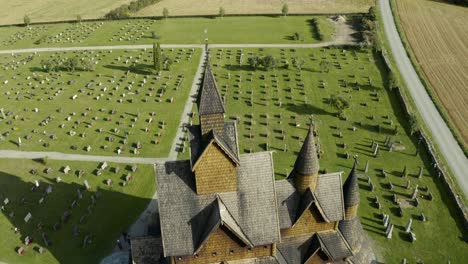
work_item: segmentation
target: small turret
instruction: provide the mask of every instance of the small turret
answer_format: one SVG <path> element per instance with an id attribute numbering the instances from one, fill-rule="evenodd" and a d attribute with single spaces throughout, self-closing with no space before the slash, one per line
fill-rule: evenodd
<path id="1" fill-rule="evenodd" d="M 293 171 L 290 177 L 294 178 L 294 183 L 296 188 L 301 194 L 305 192 L 306 189 L 310 187 L 311 190 L 314 191 L 316 187 L 318 177 L 319 165 L 314 137 L 313 128 L 313 124 L 311 123 L 309 130 L 302 147 L 295 163 Z"/>
<path id="2" fill-rule="evenodd" d="M 345 211 L 345 219 L 348 220 L 352 219 L 356 216 L 360 200 L 357 171 L 356 166 L 357 168 L 357 160 L 356 158 L 353 167 L 348 177 L 343 186 L 344 203 Z"/>

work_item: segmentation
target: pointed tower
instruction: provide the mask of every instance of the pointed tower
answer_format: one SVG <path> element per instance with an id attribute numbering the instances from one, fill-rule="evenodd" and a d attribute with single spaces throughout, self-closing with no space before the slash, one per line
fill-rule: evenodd
<path id="1" fill-rule="evenodd" d="M 224 135 L 224 115 L 225 111 L 223 102 L 221 97 L 218 91 L 215 79 L 211 71 L 210 65 L 208 61 L 205 71 L 199 99 L 199 114 L 201 130 L 201 135 L 205 138 L 212 129 L 216 134 L 220 135 Z"/>
<path id="2" fill-rule="evenodd" d="M 295 163 L 293 171 L 290 177 L 294 178 L 294 183 L 297 190 L 302 194 L 309 188 L 313 191 L 315 190 L 317 184 L 319 165 L 316 147 L 314 138 L 313 127 L 313 123 L 311 122 L 308 133 Z"/>
<path id="3" fill-rule="evenodd" d="M 354 218 L 357 214 L 357 212 L 360 200 L 357 171 L 356 166 L 357 168 L 357 160 L 356 158 L 353 167 L 348 177 L 343 186 L 344 203 L 345 211 L 345 219 L 350 220 Z"/>

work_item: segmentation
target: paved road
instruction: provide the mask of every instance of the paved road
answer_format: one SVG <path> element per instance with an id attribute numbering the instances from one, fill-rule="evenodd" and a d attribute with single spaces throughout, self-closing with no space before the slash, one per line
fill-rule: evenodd
<path id="1" fill-rule="evenodd" d="M 9 50 L 0 50 L 0 54 L 22 53 L 41 52 L 69 51 L 92 50 L 108 50 L 131 49 L 145 49 L 152 48 L 152 45 L 118 45 L 114 46 L 92 46 L 70 47 L 62 47 L 40 48 L 19 49 Z M 330 46 L 335 45 L 351 45 L 356 43 L 351 42 L 341 41 L 331 41 L 329 42 L 323 42 L 311 44 L 247 44 L 209 44 L 210 48 L 317 48 Z M 201 44 L 162 44 L 161 47 L 164 48 L 202 48 L 205 46 Z"/>
<path id="2" fill-rule="evenodd" d="M 384 24 L 384 29 L 388 39 L 399 70 L 400 71 L 413 99 L 427 126 L 431 131 L 433 139 L 438 146 L 448 165 L 451 169 L 466 197 L 468 197 L 468 161 L 460 147 L 453 136 L 447 125 L 439 113 L 420 80 L 405 50 L 395 25 L 393 15 L 390 6 L 389 0 L 380 0 L 380 6 Z"/>
<path id="3" fill-rule="evenodd" d="M 168 160 L 165 158 L 150 158 L 134 157 L 112 156 L 95 156 L 91 155 L 69 154 L 57 152 L 47 152 L 39 151 L 41 152 L 27 151 L 3 150 L 0 150 L 0 158 L 27 159 L 35 159 L 42 158 L 46 156 L 50 159 L 57 160 L 65 160 L 86 161 L 101 162 L 108 161 L 106 162 L 125 163 L 148 164 L 156 164 L 154 163 Z"/>
<path id="4" fill-rule="evenodd" d="M 189 114 L 192 110 L 195 102 L 199 86 L 201 81 L 204 68 L 205 59 L 205 48 L 206 47 L 202 46 L 202 52 L 199 63 L 198 68 L 193 80 L 191 89 L 189 95 L 185 104 L 183 112 L 180 119 L 180 123 L 172 144 L 168 159 L 171 160 L 176 160 L 177 158 L 178 151 L 183 145 L 184 131 L 185 127 L 189 122 Z"/>

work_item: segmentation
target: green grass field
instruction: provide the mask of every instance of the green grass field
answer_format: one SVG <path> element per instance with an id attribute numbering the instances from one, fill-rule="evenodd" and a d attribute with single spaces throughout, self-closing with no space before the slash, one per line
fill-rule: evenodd
<path id="1" fill-rule="evenodd" d="M 179 121 L 180 116 L 188 96 L 201 54 L 201 50 L 166 49 L 165 54 L 174 61 L 170 71 L 163 71 L 159 78 L 152 70 L 152 52 L 142 50 L 128 50 L 83 52 L 23 54 L 19 55 L 0 55 L 0 66 L 2 70 L 0 77 L 0 104 L 4 114 L 0 116 L 0 148 L 41 151 L 54 151 L 98 155 L 117 155 L 117 148 L 123 148 L 122 156 L 164 157 L 168 155 Z M 76 71 L 72 72 L 47 73 L 41 70 L 40 65 L 41 60 L 49 59 L 50 56 L 95 58 L 98 63 L 95 72 Z M 142 148 L 137 150 L 139 154 L 134 152 L 139 141 Z M 18 138 L 21 138 L 21 147 L 17 147 Z M 133 63 L 137 64 L 135 69 L 129 68 Z M 86 152 L 86 146 L 91 146 L 91 151 Z"/>
<path id="2" fill-rule="evenodd" d="M 396 95 L 385 88 L 386 76 L 382 63 L 370 50 L 314 49 L 281 50 L 277 49 L 239 49 L 227 50 L 213 49 L 211 61 L 221 93 L 226 99 L 226 119 L 234 120 L 238 117 L 238 132 L 241 153 L 255 152 L 269 150 L 273 151 L 276 174 L 277 178 L 283 178 L 290 172 L 307 131 L 310 116 L 313 115 L 323 156 L 320 161 L 322 172 L 343 171 L 345 179 L 352 166 L 352 158 L 346 160 L 346 151 L 351 156 L 358 155 L 360 173 L 364 174 L 365 163 L 369 160 L 369 169 L 366 175 L 370 177 L 376 189 L 372 193 L 365 177 L 361 180 L 361 204 L 359 213 L 363 226 L 375 243 L 378 255 L 388 263 L 399 263 L 404 257 L 411 263 L 423 261 L 427 263 L 445 263 L 449 259 L 454 263 L 462 263 L 467 247 L 463 239 L 462 229 L 458 216 L 441 180 L 434 175 L 427 155 L 422 149 L 420 154 L 416 155 L 417 139 L 409 136 L 408 122 L 404 116 Z M 301 72 L 293 67 L 268 71 L 252 71 L 245 61 L 252 55 L 274 55 L 281 60 L 280 67 L 286 59 L 291 63 L 293 57 L 302 58 L 306 61 Z M 349 99 L 350 108 L 344 111 L 348 120 L 340 120 L 336 115 L 336 111 L 327 103 L 329 96 L 337 94 Z M 389 214 L 395 227 L 392 239 L 387 239 L 382 222 L 378 216 L 382 212 Z M 417 242 L 411 243 L 404 229 L 410 217 L 414 219 L 412 231 L 417 235 Z M 392 194 L 397 194 L 404 208 L 402 217 L 397 216 L 397 205 L 393 201 Z M 384 143 L 388 135 L 401 149 L 390 152 Z M 411 197 L 414 186 L 419 185 L 419 207 L 415 207 Z M 329 73 L 321 72 L 320 61 L 329 61 L 331 65 Z M 371 145 L 373 140 L 380 145 L 379 157 L 374 157 Z M 378 210 L 374 201 L 376 195 L 379 199 L 383 208 Z M 422 212 L 427 216 L 428 222 L 420 222 L 419 217 Z M 424 168 L 422 179 L 417 177 L 420 165 Z M 406 165 L 408 176 L 402 178 L 402 172 Z M 239 66 L 240 54 L 244 54 L 244 63 Z M 406 189 L 407 179 L 411 182 L 411 189 Z M 433 194 L 434 200 L 428 201 L 429 192 Z M 392 192 L 389 188 L 389 181 L 395 186 Z M 433 241 L 445 241 L 435 247 Z M 187 150 L 180 158 L 188 157 Z M 388 177 L 383 176 L 382 169 L 386 171 Z M 398 125 L 398 135 L 393 132 Z M 194 122 L 199 118 L 196 114 Z M 381 127 L 380 134 L 377 125 Z"/>
<path id="3" fill-rule="evenodd" d="M 0 28 L 0 49 L 10 49 L 44 47 L 113 45 L 149 44 L 153 42 L 152 31 L 156 32 L 160 42 L 170 44 L 203 44 L 206 37 L 212 43 L 318 43 L 310 23 L 312 16 L 285 17 L 264 17 L 241 17 L 209 18 L 186 18 L 150 20 L 146 19 L 97 22 L 67 23 L 48 25 L 36 25 L 29 27 L 6 27 Z M 320 23 L 322 32 L 328 40 L 334 31 L 332 23 L 323 16 L 316 17 Z M 291 38 L 295 32 L 299 32 L 303 37 L 303 41 L 295 41 Z"/>
<path id="4" fill-rule="evenodd" d="M 75 20 L 79 14 L 84 19 L 99 18 L 112 9 L 126 3 L 128 4 L 131 0 L 83 0 L 79 1 L 61 0 L 24 0 L 18 1 L 0 0 L 0 6 L 2 6 L 2 10 L 0 20 L 0 24 L 19 24 L 24 22 L 23 18 L 26 14 L 30 17 L 32 22 L 60 21 L 61 20 Z"/>
<path id="5" fill-rule="evenodd" d="M 18 263 L 98 263 L 100 259 L 110 253 L 121 233 L 131 226 L 150 201 L 155 189 L 155 179 L 152 165 L 138 165 L 137 172 L 131 172 L 129 168 L 133 164 L 110 164 L 100 177 L 93 173 L 100 164 L 96 162 L 80 162 L 48 161 L 46 165 L 30 160 L 8 160 L 2 159 L 0 163 L 0 196 L 2 204 L 6 197 L 11 201 L 0 214 L 0 231 L 2 235 L 0 242 L 0 260 L 11 264 Z M 53 230 L 54 223 L 60 222 L 65 211 L 69 211 L 71 215 L 68 221 L 64 222 L 57 231 Z M 122 178 L 130 171 L 133 177 L 127 186 L 121 187 Z M 50 184 L 52 191 L 45 199 L 42 204 L 38 202 Z M 92 235 L 92 243 L 83 249 L 83 241 L 87 235 Z M 45 246 L 42 237 L 43 232 L 47 234 L 51 242 L 51 246 Z M 24 239 L 28 236 L 34 240 L 29 247 L 24 245 Z M 73 170 L 67 174 L 63 173 L 62 168 L 68 164 Z M 23 219 L 29 211 L 32 215 L 31 220 L 26 224 Z M 75 171 L 86 170 L 86 174 L 79 179 Z M 84 180 L 88 180 L 91 190 L 84 191 Z M 25 255 L 19 255 L 16 251 L 20 247 L 25 248 Z M 92 204 L 92 195 L 99 193 L 95 206 Z M 113 186 L 108 186 L 103 182 L 108 179 L 113 179 Z M 39 188 L 31 192 L 36 180 L 40 182 Z M 116 165 L 122 168 L 118 174 L 113 171 Z M 45 247 L 45 253 L 39 254 L 38 247 Z M 52 168 L 52 172 L 47 174 L 43 171 L 48 167 Z M 36 176 L 29 173 L 33 169 L 37 170 Z M 20 228 L 20 234 L 14 232 L 15 227 Z M 82 194 L 82 199 L 78 198 L 78 188 Z M 73 209 L 71 205 L 75 199 L 77 204 Z M 57 177 L 63 180 L 59 183 L 55 182 Z M 80 223 L 81 216 L 85 216 L 84 222 Z M 79 234 L 74 232 L 75 227 L 79 229 Z M 37 228 L 39 223 L 43 225 L 42 229 Z M 12 212 L 16 215 L 12 218 L 9 216 Z"/>

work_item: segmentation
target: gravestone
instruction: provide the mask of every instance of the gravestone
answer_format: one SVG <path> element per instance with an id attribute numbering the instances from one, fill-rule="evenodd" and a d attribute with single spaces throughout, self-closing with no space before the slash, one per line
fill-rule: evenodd
<path id="1" fill-rule="evenodd" d="M 390 225 L 389 225 L 386 231 L 386 235 L 387 239 L 391 239 L 392 238 L 393 228 L 394 230 L 394 225 L 392 224 Z"/>
<path id="2" fill-rule="evenodd" d="M 405 228 L 405 232 L 409 233 L 410 232 L 413 219 L 411 218 L 410 218 L 408 223 L 407 224 Z"/>
<path id="3" fill-rule="evenodd" d="M 90 188 L 90 186 L 88 182 L 87 181 L 86 179 L 84 182 L 85 189 L 88 191 Z"/>
<path id="4" fill-rule="evenodd" d="M 29 223 L 28 222 L 32 217 L 32 216 L 30 212 L 28 212 L 24 219 L 25 223 Z"/>

